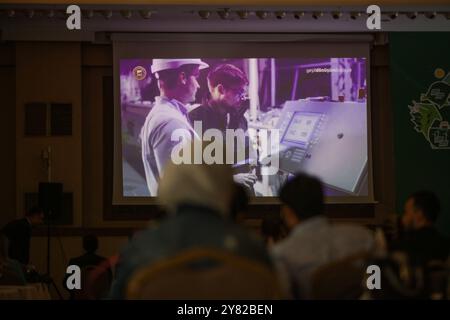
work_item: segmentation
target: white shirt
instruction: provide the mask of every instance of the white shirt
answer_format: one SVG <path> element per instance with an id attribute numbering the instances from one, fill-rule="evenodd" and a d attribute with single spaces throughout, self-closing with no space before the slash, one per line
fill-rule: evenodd
<path id="1" fill-rule="evenodd" d="M 181 142 L 171 140 L 172 134 L 176 129 L 184 129 L 190 134 L 195 135 L 194 131 L 188 120 L 186 106 L 177 100 L 158 96 L 155 100 L 154 106 L 149 113 L 141 130 L 141 136 L 142 156 L 148 188 L 151 196 L 156 196 L 160 177 L 166 164 L 171 158 L 171 153 L 174 146 Z"/>
<path id="2" fill-rule="evenodd" d="M 357 225 L 340 225 L 331 224 L 326 217 L 320 216 L 311 218 L 296 226 L 291 233 L 286 239 L 275 245 L 272 251 L 272 256 L 279 273 L 282 284 L 288 295 L 298 298 L 311 298 L 310 294 L 312 277 L 314 273 L 319 267 L 332 262 L 362 251 L 369 251 L 373 245 L 373 236 L 369 230 Z"/>

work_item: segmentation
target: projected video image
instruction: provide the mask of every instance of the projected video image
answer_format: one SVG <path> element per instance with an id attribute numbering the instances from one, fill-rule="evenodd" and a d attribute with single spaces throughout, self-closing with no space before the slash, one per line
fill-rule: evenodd
<path id="1" fill-rule="evenodd" d="M 368 196 L 367 98 L 366 58 L 349 57 L 320 59 L 252 58 L 230 59 L 179 58 L 163 59 L 120 59 L 120 91 L 123 193 L 123 197 L 157 197 L 159 180 L 168 162 L 181 163 L 200 161 L 208 164 L 215 163 L 231 165 L 234 169 L 234 180 L 245 186 L 251 196 L 258 197 L 273 197 L 278 195 L 279 188 L 297 172 L 307 172 L 323 179 L 327 196 Z M 186 146 L 198 139 L 209 145 L 195 160 L 187 157 Z"/>
<path id="2" fill-rule="evenodd" d="M 298 143 L 307 144 L 312 136 L 317 124 L 320 120 L 320 115 L 314 114 L 302 114 L 297 112 L 292 119 L 286 131 L 284 136 L 283 141 L 298 142 Z"/>

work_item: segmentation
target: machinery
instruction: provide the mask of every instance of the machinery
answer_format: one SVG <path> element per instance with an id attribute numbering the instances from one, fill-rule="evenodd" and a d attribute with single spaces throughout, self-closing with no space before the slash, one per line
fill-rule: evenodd
<path id="1" fill-rule="evenodd" d="M 367 192 L 366 185 L 368 160 L 367 109 L 366 103 L 354 102 L 342 102 L 298 100 L 285 102 L 278 121 L 274 129 L 278 129 L 280 139 L 277 151 L 272 147 L 274 151 L 279 153 L 279 172 L 278 177 L 272 177 L 264 183 L 273 190 L 273 185 L 281 185 L 283 179 L 287 179 L 294 174 L 301 171 L 320 177 L 326 186 L 328 195 L 360 195 Z"/>

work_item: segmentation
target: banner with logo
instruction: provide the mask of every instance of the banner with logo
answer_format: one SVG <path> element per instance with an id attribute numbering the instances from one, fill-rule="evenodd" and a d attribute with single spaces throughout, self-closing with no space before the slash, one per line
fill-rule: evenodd
<path id="1" fill-rule="evenodd" d="M 450 33 L 439 32 L 433 33 L 421 32 L 423 33 L 393 33 L 389 34 L 390 50 L 391 92 L 394 116 L 395 164 L 397 203 L 397 212 L 402 212 L 404 203 L 408 195 L 415 191 L 425 189 L 434 191 L 440 198 L 442 206 L 441 216 L 438 222 L 438 226 L 442 231 L 450 236 Z"/>

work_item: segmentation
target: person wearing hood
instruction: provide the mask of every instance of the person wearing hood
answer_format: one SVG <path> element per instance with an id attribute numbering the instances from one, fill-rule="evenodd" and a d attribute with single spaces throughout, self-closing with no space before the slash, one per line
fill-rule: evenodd
<path id="1" fill-rule="evenodd" d="M 262 242 L 250 236 L 245 229 L 237 225 L 228 217 L 233 197 L 233 183 L 232 168 L 226 165 L 186 164 L 176 165 L 170 162 L 166 167 L 158 189 L 159 202 L 164 206 L 168 213 L 167 218 L 158 225 L 150 228 L 136 235 L 120 254 L 116 277 L 110 293 L 110 298 L 115 299 L 125 298 L 127 285 L 130 278 L 137 269 L 157 263 L 190 249 L 199 248 L 208 248 L 237 255 L 261 263 L 270 268 L 271 262 Z"/>

